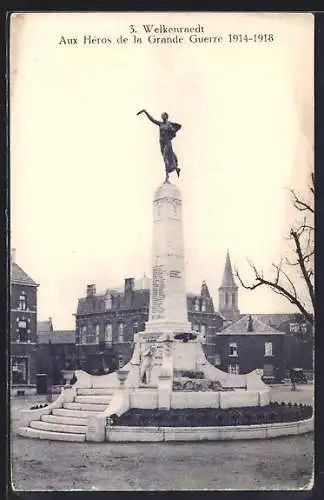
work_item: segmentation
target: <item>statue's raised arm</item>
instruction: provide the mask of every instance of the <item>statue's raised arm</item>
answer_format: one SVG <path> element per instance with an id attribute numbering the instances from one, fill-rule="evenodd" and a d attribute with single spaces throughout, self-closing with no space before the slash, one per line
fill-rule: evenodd
<path id="1" fill-rule="evenodd" d="M 139 111 L 137 114 L 137 116 L 143 113 L 144 113 L 151 122 L 159 126 L 160 126 L 161 122 L 153 118 L 147 111 L 143 109 L 144 110 Z"/>

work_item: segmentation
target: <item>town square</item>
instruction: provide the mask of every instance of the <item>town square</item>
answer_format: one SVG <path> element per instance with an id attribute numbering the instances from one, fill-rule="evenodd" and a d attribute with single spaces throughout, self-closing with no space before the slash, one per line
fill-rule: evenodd
<path id="1" fill-rule="evenodd" d="M 314 351 L 315 341 L 314 240 L 314 194 L 312 77 L 313 21 L 306 15 L 268 16 L 177 14 L 173 23 L 166 13 L 130 17 L 126 14 L 70 16 L 62 13 L 56 17 L 44 13 L 45 24 L 34 14 L 12 17 L 13 37 L 24 49 L 12 67 L 12 221 L 10 263 L 10 418 L 11 484 L 16 491 L 203 490 L 311 490 L 314 477 Z M 163 32 L 159 44 L 141 38 L 142 26 L 168 26 L 167 33 L 181 29 L 182 42 L 171 44 Z M 57 44 L 61 38 L 78 40 L 91 20 L 94 38 L 110 40 L 109 44 Z M 196 25 L 205 34 L 200 43 L 190 43 L 186 37 Z M 302 57 L 297 44 L 303 42 Z"/>

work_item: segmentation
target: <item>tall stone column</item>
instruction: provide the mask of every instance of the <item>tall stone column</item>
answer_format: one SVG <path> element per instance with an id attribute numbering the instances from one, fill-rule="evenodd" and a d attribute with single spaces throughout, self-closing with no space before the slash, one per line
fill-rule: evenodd
<path id="1" fill-rule="evenodd" d="M 182 225 L 182 205 L 181 194 L 176 185 L 165 182 L 155 190 L 153 204 L 153 234 L 152 279 L 150 294 L 149 320 L 146 324 L 146 333 L 158 334 L 165 332 L 173 333 L 190 331 L 191 327 L 187 317 L 184 253 Z"/>

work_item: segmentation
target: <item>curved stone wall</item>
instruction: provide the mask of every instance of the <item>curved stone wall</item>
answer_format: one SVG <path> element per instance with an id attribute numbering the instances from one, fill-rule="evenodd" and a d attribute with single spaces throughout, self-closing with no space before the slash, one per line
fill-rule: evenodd
<path id="1" fill-rule="evenodd" d="M 201 441 L 208 440 L 212 441 L 235 440 L 262 439 L 267 439 L 276 437 L 303 434 L 312 432 L 314 428 L 314 418 L 294 422 L 289 422 L 270 424 L 262 424 L 247 426 L 197 427 L 180 427 L 176 428 L 166 427 L 138 427 L 114 426 L 106 428 L 106 441 L 113 442 L 140 442 Z"/>

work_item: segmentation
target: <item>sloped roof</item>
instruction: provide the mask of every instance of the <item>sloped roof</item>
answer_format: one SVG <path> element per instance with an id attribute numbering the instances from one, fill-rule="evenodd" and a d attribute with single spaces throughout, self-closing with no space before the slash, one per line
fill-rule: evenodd
<path id="1" fill-rule="evenodd" d="M 140 309 L 149 307 L 150 292 L 149 285 L 149 278 L 144 277 L 143 281 L 138 280 L 137 285 L 138 287 L 142 284 L 146 288 L 137 288 L 137 290 L 135 285 L 133 292 L 131 306 L 128 302 L 122 289 L 109 289 L 102 293 L 97 293 L 88 297 L 82 297 L 78 299 L 77 311 L 77 315 L 92 314 L 98 312 L 106 312 L 105 301 L 107 293 L 110 293 L 112 299 L 111 310 L 130 309 Z M 214 312 L 213 299 L 209 296 L 204 296 L 197 294 L 187 293 L 187 305 L 188 311 L 194 311 L 194 299 L 204 299 L 207 306 L 207 312 Z"/>
<path id="2" fill-rule="evenodd" d="M 17 284 L 21 284 L 31 286 L 38 286 L 38 285 L 23 269 L 14 262 L 12 262 L 11 267 L 11 282 Z"/>
<path id="3" fill-rule="evenodd" d="M 298 313 L 288 313 L 268 314 L 264 313 L 262 314 L 258 314 L 252 315 L 255 317 L 259 319 L 270 326 L 277 329 L 281 329 L 282 328 L 282 324 L 288 322 L 294 322 L 302 318 L 302 315 Z"/>
<path id="4" fill-rule="evenodd" d="M 227 251 L 225 265 L 221 287 L 237 287 L 237 286 L 234 279 L 231 261 L 230 258 L 229 251 Z"/>
<path id="5" fill-rule="evenodd" d="M 49 318 L 48 320 L 42 321 L 38 321 L 37 324 L 37 332 L 40 333 L 53 331 L 53 327 L 52 322 Z"/>
<path id="6" fill-rule="evenodd" d="M 253 315 L 245 315 L 239 319 L 235 322 L 226 327 L 218 333 L 219 335 L 242 334 L 248 335 L 273 334 L 279 335 L 285 333 L 279 331 L 260 320 L 257 316 Z M 249 321 L 250 323 L 250 316 L 252 320 L 252 331 L 248 331 Z"/>
<path id="7" fill-rule="evenodd" d="M 105 300 L 106 294 L 97 295 L 97 294 L 92 296 L 79 298 L 77 310 L 77 314 L 87 314 L 97 312 L 106 312 L 105 304 Z M 142 290 L 134 290 L 133 294 L 133 298 L 131 307 L 135 309 L 139 309 L 148 306 L 149 302 L 149 290 L 144 289 Z M 117 292 L 115 291 L 111 291 L 112 301 L 112 305 L 111 309 L 114 310 L 129 308 L 129 305 L 127 301 L 124 293 Z"/>
<path id="8" fill-rule="evenodd" d="M 53 331 L 44 331 L 38 332 L 38 344 L 47 344 L 50 342 L 53 344 L 71 344 L 75 343 L 75 330 L 57 330 Z"/>

